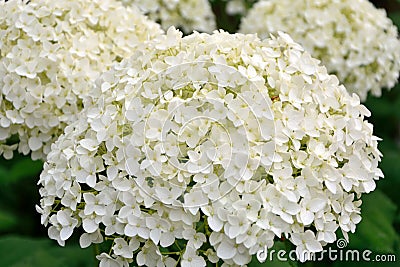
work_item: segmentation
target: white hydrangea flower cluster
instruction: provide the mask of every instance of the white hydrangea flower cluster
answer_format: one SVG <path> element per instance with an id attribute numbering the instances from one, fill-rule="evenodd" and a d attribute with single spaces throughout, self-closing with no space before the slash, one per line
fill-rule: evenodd
<path id="1" fill-rule="evenodd" d="M 140 266 L 194 266 L 206 266 L 206 262 L 219 263 L 223 266 L 242 266 L 250 262 L 252 256 L 266 247 L 272 247 L 275 238 L 287 237 L 297 247 L 300 257 L 304 251 L 319 252 L 324 244 L 335 242 L 338 228 L 345 234 L 353 232 L 360 221 L 360 195 L 375 190 L 375 181 L 384 175 L 378 167 L 380 156 L 371 124 L 364 119 L 370 113 L 360 102 L 357 95 L 350 96 L 336 77 L 332 75 L 287 35 L 283 33 L 262 41 L 256 35 L 230 34 L 225 32 L 197 33 L 184 37 L 172 27 L 166 34 L 150 43 L 148 51 L 122 62 L 101 76 L 85 105 L 81 119 L 66 128 L 65 132 L 53 146 L 39 181 L 42 200 L 37 208 L 42 215 L 42 223 L 49 226 L 48 235 L 63 245 L 77 227 L 84 229 L 79 241 L 82 247 L 109 240 L 111 249 L 98 256 L 101 266 L 127 266 L 132 262 Z"/>
<path id="2" fill-rule="evenodd" d="M 178 27 L 188 34 L 195 30 L 197 31 L 209 33 L 216 29 L 216 20 L 210 4 L 207 0 L 120 0 L 126 5 L 137 5 L 142 11 L 145 14 L 155 21 L 161 24 L 162 28 L 166 30 L 172 26 Z"/>
<path id="3" fill-rule="evenodd" d="M 32 159 L 44 158 L 49 151 L 51 143 L 61 134 L 64 127 L 70 122 L 75 121 L 82 106 L 82 99 L 93 85 L 96 78 L 104 71 L 108 70 L 113 63 L 131 55 L 142 46 L 143 42 L 164 33 L 157 24 L 149 20 L 136 8 L 125 8 L 118 0 L 78 0 L 68 1 L 34 0 L 28 1 L 14 0 L 8 1 L 0 0 L 0 7 L 0 153 L 6 158 L 12 158 L 14 149 L 25 155 L 32 152 Z M 18 135 L 19 141 L 15 144 L 9 141 Z"/>
<path id="4" fill-rule="evenodd" d="M 291 35 L 293 39 L 302 44 L 307 51 L 320 60 L 327 67 L 328 71 L 337 75 L 339 79 L 351 93 L 357 93 L 363 102 L 366 98 L 369 91 L 373 96 L 380 96 L 382 88 L 392 88 L 398 80 L 400 68 L 400 43 L 396 26 L 387 16 L 385 10 L 376 8 L 368 0 L 321 0 L 317 1 L 311 0 L 298 1 L 290 0 L 269 0 L 256 3 L 246 17 L 242 19 L 240 31 L 244 33 L 258 33 L 261 38 L 266 37 L 271 33 L 278 31 L 284 31 Z"/>

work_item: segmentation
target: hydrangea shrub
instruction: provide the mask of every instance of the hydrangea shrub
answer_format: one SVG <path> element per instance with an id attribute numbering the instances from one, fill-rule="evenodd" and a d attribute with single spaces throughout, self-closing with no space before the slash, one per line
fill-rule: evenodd
<path id="1" fill-rule="evenodd" d="M 0 152 L 5 158 L 11 159 L 15 150 L 25 155 L 31 153 L 33 159 L 43 159 L 50 150 L 50 146 L 63 131 L 64 126 L 77 119 L 77 115 L 82 107 L 82 100 L 94 84 L 96 78 L 118 61 L 133 54 L 145 44 L 142 43 L 164 33 L 157 24 L 149 20 L 135 7 L 124 7 L 118 0 L 81 0 L 63 1 L 41 0 L 22 1 L 18 0 L 5 1 L 1 0 L 0 6 Z M 13 140 L 15 135 L 19 141 Z"/>
<path id="2" fill-rule="evenodd" d="M 262 40 L 255 35 L 231 34 L 221 31 L 211 35 L 196 33 L 185 37 L 172 27 L 166 34 L 150 42 L 148 48 L 121 62 L 102 75 L 84 103 L 85 108 L 78 118 L 52 146 L 39 181 L 41 200 L 37 208 L 50 237 L 63 246 L 76 229 L 81 229 L 80 246 L 86 247 L 93 243 L 106 243 L 110 246 L 99 254 L 100 266 L 127 266 L 131 263 L 141 266 L 206 266 L 206 262 L 219 263 L 223 266 L 244 266 L 261 249 L 272 247 L 276 238 L 285 237 L 295 245 L 298 253 L 321 251 L 323 246 L 336 240 L 336 231 L 353 232 L 360 221 L 360 195 L 375 190 L 375 181 L 384 175 L 377 166 L 381 157 L 372 125 L 366 121 L 369 111 L 361 104 L 358 95 L 349 95 L 344 86 L 300 46 L 284 33 Z"/>
<path id="3" fill-rule="evenodd" d="M 303 45 L 305 49 L 315 57 L 321 60 L 330 73 L 335 73 L 350 93 L 357 93 L 363 102 L 366 98 L 369 91 L 373 96 L 380 96 L 382 88 L 392 88 L 398 80 L 400 68 L 400 42 L 398 35 L 397 28 L 387 16 L 385 10 L 376 8 L 367 0 L 323 0 L 319 1 L 309 0 L 300 1 L 290 0 L 270 0 L 257 2 L 242 20 L 239 32 L 248 33 L 258 33 L 261 38 L 267 37 L 271 33 L 282 31 L 289 33 L 295 40 Z"/>

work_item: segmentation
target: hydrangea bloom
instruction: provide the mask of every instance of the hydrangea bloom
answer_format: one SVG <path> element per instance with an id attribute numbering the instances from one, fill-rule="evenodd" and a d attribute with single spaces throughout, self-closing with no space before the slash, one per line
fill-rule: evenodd
<path id="1" fill-rule="evenodd" d="M 212 11 L 210 3 L 206 0 L 120 0 L 127 5 L 133 4 L 137 6 L 147 15 L 152 19 L 160 23 L 164 29 L 168 29 L 171 26 L 179 27 L 186 33 L 190 33 L 194 30 L 202 32 L 211 32 L 216 29 L 216 25 L 214 13 Z"/>
<path id="2" fill-rule="evenodd" d="M 81 0 L 67 1 L 35 0 L 29 1 L 12 0 L 6 2 L 2 0 L 0 4 L 0 151 L 6 158 L 11 158 L 15 149 L 26 155 L 32 151 L 33 159 L 42 158 L 50 151 L 50 145 L 61 133 L 66 124 L 77 119 L 77 114 L 82 106 L 82 99 L 100 73 L 110 68 L 113 63 L 133 54 L 145 41 L 163 33 L 159 25 L 145 18 L 137 8 L 126 8 L 117 0 Z M 15 135 L 19 137 L 19 144 L 10 144 L 10 138 Z"/>
<path id="3" fill-rule="evenodd" d="M 386 15 L 385 10 L 376 8 L 368 0 L 323 0 L 319 1 L 309 0 L 300 1 L 286 0 L 269 0 L 257 2 L 242 21 L 240 32 L 246 33 L 258 33 L 260 37 L 265 37 L 279 30 L 289 33 L 296 41 L 301 43 L 313 56 L 321 60 L 330 72 L 336 74 L 349 91 L 357 93 L 363 102 L 366 99 L 368 92 L 380 97 L 382 87 L 392 88 L 397 81 L 400 69 L 400 43 L 398 36 L 397 29 Z"/>
<path id="4" fill-rule="evenodd" d="M 344 233 L 353 232 L 360 219 L 360 194 L 375 190 L 375 181 L 383 176 L 378 166 L 380 155 L 371 124 L 363 119 L 370 113 L 360 102 L 357 95 L 350 96 L 343 85 L 323 67 L 285 33 L 262 41 L 255 35 L 231 34 L 220 31 L 211 35 L 196 33 L 183 38 L 181 33 L 171 28 L 167 34 L 150 43 L 148 51 L 120 63 L 101 76 L 86 102 L 81 119 L 66 128 L 65 132 L 53 146 L 39 181 L 42 200 L 37 208 L 42 215 L 42 223 L 49 226 L 48 235 L 63 245 L 76 227 L 85 230 L 80 239 L 82 247 L 105 240 L 113 240 L 110 250 L 97 256 L 103 265 L 126 266 L 132 261 L 141 266 L 174 266 L 179 260 L 182 266 L 205 266 L 206 261 L 241 267 L 248 263 L 256 252 L 273 245 L 275 237 L 286 237 L 298 247 L 298 251 L 321 251 L 324 244 L 335 242 L 337 228 Z"/>

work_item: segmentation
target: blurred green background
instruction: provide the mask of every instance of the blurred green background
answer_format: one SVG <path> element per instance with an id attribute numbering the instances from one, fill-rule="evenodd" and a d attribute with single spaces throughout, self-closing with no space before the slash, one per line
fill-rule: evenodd
<path id="1" fill-rule="evenodd" d="M 37 266 L 50 267 L 64 266 L 68 267 L 89 266 L 98 266 L 93 248 L 81 249 L 78 244 L 78 235 L 74 235 L 67 243 L 66 247 L 62 248 L 54 241 L 47 238 L 47 229 L 40 224 L 40 218 L 35 209 L 35 205 L 40 202 L 37 183 L 43 162 L 33 161 L 28 157 L 15 155 L 11 162 L 0 158 L 0 266 L 5 267 Z M 369 121 L 374 124 L 375 134 L 384 140 L 380 144 L 380 149 L 384 156 L 380 166 L 385 174 L 385 178 L 377 183 L 377 189 L 373 193 L 363 196 L 362 215 L 362 222 L 357 226 L 356 234 L 350 235 L 350 243 L 346 249 L 368 249 L 373 252 L 372 256 L 378 254 L 392 254 L 396 256 L 397 262 L 388 263 L 368 262 L 309 262 L 301 264 L 294 262 L 269 262 L 261 264 L 254 259 L 250 266 L 322 266 L 377 266 L 400 266 L 400 121 L 400 84 L 389 92 L 385 91 L 381 98 L 369 97 L 365 105 L 373 112 Z M 240 20 L 238 16 L 227 16 L 224 11 L 226 2 L 219 0 L 212 1 L 214 11 L 217 15 L 219 27 L 234 33 Z M 400 27 L 400 1 L 389 0 L 383 1 L 372 1 L 378 7 L 385 8 L 394 22 Z M 282 242 L 276 242 L 276 248 L 290 249 Z M 249 6 L 255 1 L 248 0 Z"/>

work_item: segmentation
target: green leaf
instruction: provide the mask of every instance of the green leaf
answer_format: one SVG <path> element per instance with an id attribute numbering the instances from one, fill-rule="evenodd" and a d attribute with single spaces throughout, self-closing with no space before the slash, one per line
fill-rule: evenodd
<path id="1" fill-rule="evenodd" d="M 10 229 L 16 225 L 17 223 L 17 219 L 15 215 L 6 211 L 2 210 L 0 210 L 0 231 L 5 231 Z"/>
<path id="2" fill-rule="evenodd" d="M 395 114 L 397 118 L 400 118 L 400 97 L 397 97 L 395 101 L 394 106 L 398 108 L 395 108 Z M 395 90 L 399 90 L 400 92 L 400 87 L 399 85 L 394 88 L 392 89 Z M 400 18 L 399 19 L 400 21 Z"/>
<path id="3" fill-rule="evenodd" d="M 389 13 L 389 16 L 392 20 L 395 25 L 400 28 L 400 12 L 391 12 L 393 13 Z"/>
<path id="4" fill-rule="evenodd" d="M 4 176 L 5 178 L 7 175 L 7 169 L 2 165 L 0 165 L 0 182 L 1 184 L 1 180 L 3 179 Z"/>
<path id="5" fill-rule="evenodd" d="M 25 178 L 32 178 L 39 175 L 43 167 L 43 161 L 34 161 L 28 157 L 17 158 L 18 157 L 10 161 L 7 161 L 7 169 L 3 165 L 0 169 L 0 184 L 14 183 L 21 180 Z"/>
<path id="6" fill-rule="evenodd" d="M 48 239 L 37 239 L 13 236 L 0 237 L 0 266 L 19 267 L 31 267 L 35 266 L 46 267 L 74 267 L 95 266 L 95 260 L 92 249 L 81 249 L 78 245 L 72 246 L 60 247 L 55 242 Z"/>
<path id="7" fill-rule="evenodd" d="M 396 243 L 400 240 L 393 225 L 395 219 L 397 207 L 385 194 L 378 190 L 363 197 L 363 204 L 361 208 L 363 219 L 357 227 L 355 234 L 351 234 L 349 247 L 359 249 L 368 249 L 375 253 L 394 253 L 395 251 Z"/>
<path id="8" fill-rule="evenodd" d="M 380 163 L 380 167 L 384 173 L 385 177 L 379 181 L 377 183 L 378 188 L 384 192 L 385 192 L 386 196 L 390 197 L 395 204 L 400 207 L 400 199 L 398 196 L 398 188 L 400 188 L 400 148 L 398 144 L 392 139 L 388 136 L 383 136 L 383 141 L 379 145 L 380 150 L 383 154 L 382 162 Z"/>
<path id="9" fill-rule="evenodd" d="M 43 162 L 39 161 L 34 161 L 29 158 L 24 158 L 23 160 L 19 161 L 15 164 L 11 170 L 10 175 L 13 177 L 14 181 L 19 180 L 23 178 L 32 176 L 32 174 L 36 174 L 40 173 L 43 167 Z"/>
<path id="10" fill-rule="evenodd" d="M 385 137 L 385 139 L 381 142 L 380 146 L 383 156 L 380 166 L 385 176 L 384 180 L 389 180 L 392 182 L 400 183 L 400 148 L 398 144 L 392 140 L 387 137 Z"/>
<path id="11" fill-rule="evenodd" d="M 385 98 L 378 98 L 370 96 L 365 104 L 371 111 L 374 116 L 383 117 L 391 116 L 396 109 L 396 108 L 392 106 L 392 104 L 389 99 Z"/>

